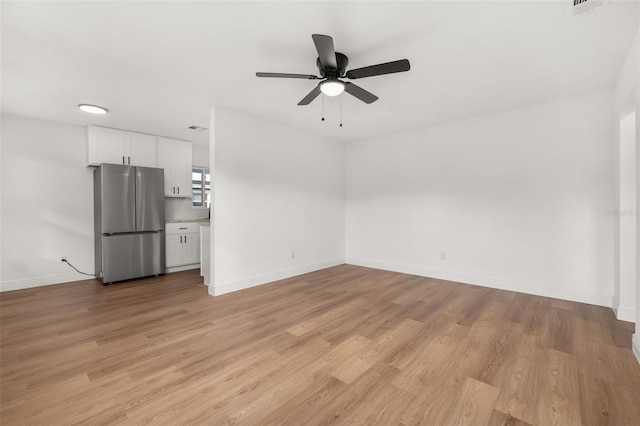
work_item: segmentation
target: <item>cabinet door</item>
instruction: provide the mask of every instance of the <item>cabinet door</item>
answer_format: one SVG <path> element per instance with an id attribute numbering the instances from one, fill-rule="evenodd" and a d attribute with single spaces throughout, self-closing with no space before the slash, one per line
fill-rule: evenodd
<path id="1" fill-rule="evenodd" d="M 190 233 L 188 234 L 184 234 L 183 238 L 183 264 L 194 264 L 200 262 L 199 249 L 199 233 Z"/>
<path id="2" fill-rule="evenodd" d="M 191 143 L 189 142 L 160 137 L 158 139 L 158 167 L 165 169 L 165 197 L 191 197 L 191 189 L 192 155 Z"/>
<path id="3" fill-rule="evenodd" d="M 88 128 L 88 139 L 89 165 L 98 165 L 102 163 L 119 164 L 126 164 L 127 138 L 127 132 L 113 129 L 92 126 Z"/>
<path id="4" fill-rule="evenodd" d="M 144 167 L 157 167 L 157 161 L 156 138 L 155 136 L 144 134 L 131 132 L 127 132 L 128 142 L 128 146 L 127 163 L 132 165 Z"/>
<path id="5" fill-rule="evenodd" d="M 173 155 L 173 183 L 177 190 L 177 195 L 181 197 L 191 197 L 192 193 L 192 147 L 190 142 L 180 141 L 175 141 Z"/>
<path id="6" fill-rule="evenodd" d="M 164 169 L 164 177 L 165 181 L 164 188 L 164 192 L 166 197 L 174 196 L 174 187 L 172 183 L 173 179 L 173 158 L 172 154 L 173 150 L 173 140 L 161 137 L 158 137 L 158 163 L 157 167 Z"/>
<path id="7" fill-rule="evenodd" d="M 183 264 L 182 258 L 183 244 L 181 242 L 183 235 L 166 235 L 165 242 L 166 240 L 166 267 L 171 267 L 181 265 Z"/>

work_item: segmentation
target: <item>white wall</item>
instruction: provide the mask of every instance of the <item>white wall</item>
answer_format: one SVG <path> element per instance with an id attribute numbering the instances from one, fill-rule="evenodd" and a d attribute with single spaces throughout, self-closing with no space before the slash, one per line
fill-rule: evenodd
<path id="1" fill-rule="evenodd" d="M 636 202 L 640 204 L 640 30 L 636 35 L 634 43 L 631 51 L 636 53 L 630 53 L 635 59 L 635 79 L 636 118 Z M 636 208 L 636 322 L 636 331 L 632 340 L 633 352 L 640 363 L 640 258 L 640 214 L 637 203 Z"/>
<path id="2" fill-rule="evenodd" d="M 86 151 L 84 128 L 65 125 L 3 114 L 1 134 L 2 139 L 1 246 L 1 261 L 0 290 L 9 290 L 83 279 L 87 277 L 76 273 L 67 265 L 60 262 L 61 255 L 67 255 L 69 261 L 83 272 L 94 273 L 93 220 L 93 169 L 86 167 Z"/>
<path id="3" fill-rule="evenodd" d="M 636 152 L 636 112 L 625 111 L 619 117 L 619 130 L 617 142 L 617 161 L 616 167 L 617 177 L 617 209 L 613 212 L 617 226 L 616 241 L 616 298 L 614 302 L 614 310 L 618 319 L 628 321 L 635 322 L 636 316 L 636 265 L 637 261 L 636 238 Z"/>
<path id="4" fill-rule="evenodd" d="M 354 143 L 347 145 L 347 186 L 346 243 L 347 263 L 405 272 L 608 306 L 613 304 L 613 246 L 614 220 L 605 214 L 613 205 L 612 93 L 603 92 L 512 111 Z"/>
<path id="5" fill-rule="evenodd" d="M 636 328 L 632 341 L 633 352 L 640 363 L 640 258 L 640 213 L 638 207 L 636 203 L 636 322 L 635 320 Z M 637 78 L 635 86 L 636 100 L 636 202 L 640 204 L 640 62 L 640 45 L 639 38 L 637 35 L 635 44 L 636 58 L 636 68 L 638 71 L 636 74 Z"/>
<path id="6" fill-rule="evenodd" d="M 207 167 L 210 165 L 209 152 L 209 147 L 200 145 L 194 143 L 192 146 L 192 162 L 194 166 L 200 166 Z"/>
<path id="7" fill-rule="evenodd" d="M 614 89 L 615 151 L 616 194 L 617 198 L 615 214 L 616 227 L 615 254 L 616 277 L 614 309 L 619 320 L 635 321 L 638 314 L 637 287 L 637 258 L 638 254 L 636 246 L 637 233 L 636 218 L 636 153 L 639 104 L 638 99 L 639 93 L 638 80 L 640 73 L 640 69 L 638 65 L 639 55 L 639 38 L 637 33 L 624 63 Z"/>
<path id="8" fill-rule="evenodd" d="M 344 263 L 344 145 L 295 129 L 248 116 L 218 107 L 212 114 L 212 152 L 214 199 L 212 214 L 213 226 L 212 250 L 214 261 L 213 285 L 209 293 L 216 295 L 339 264 Z M 295 259 L 290 256 L 295 249 Z"/>
<path id="9" fill-rule="evenodd" d="M 625 285 L 619 290 L 628 297 L 621 296 L 621 304 L 626 303 L 633 306 L 635 313 L 636 332 L 633 337 L 633 350 L 636 357 L 640 362 L 640 333 L 637 328 L 640 323 L 640 261 L 638 257 L 640 250 L 640 216 L 638 212 L 637 202 L 640 201 L 640 159 L 640 31 L 638 31 L 628 53 L 614 89 L 614 99 L 615 103 L 614 118 L 619 121 L 631 112 L 635 112 L 635 167 L 636 171 L 635 182 L 635 197 L 636 201 L 635 210 L 635 240 L 636 247 L 635 254 L 635 289 L 632 283 L 622 283 Z M 624 249 L 619 238 L 616 265 L 628 268 L 632 266 L 625 262 L 625 258 L 619 258 L 620 251 Z M 623 225 L 629 227 L 633 216 L 627 216 L 623 218 L 627 223 Z M 625 192 L 624 188 L 618 187 L 618 192 Z M 618 134 L 616 135 L 617 144 L 621 142 Z M 635 307 L 632 298 L 635 292 Z"/>

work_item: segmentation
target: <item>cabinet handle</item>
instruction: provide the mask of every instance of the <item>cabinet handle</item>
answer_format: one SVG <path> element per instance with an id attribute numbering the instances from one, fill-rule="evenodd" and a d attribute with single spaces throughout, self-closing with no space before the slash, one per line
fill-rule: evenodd
<path id="1" fill-rule="evenodd" d="M 189 228 L 187 227 L 179 227 L 180 230 L 186 230 Z"/>
<path id="2" fill-rule="evenodd" d="M 178 185 L 177 189 L 177 193 L 180 194 L 180 191 L 179 193 L 180 189 Z"/>
<path id="3" fill-rule="evenodd" d="M 125 161 L 125 157 L 123 154 L 122 159 L 122 164 L 126 164 Z"/>
<path id="4" fill-rule="evenodd" d="M 128 155 L 127 160 L 128 158 L 128 163 L 130 166 L 130 158 Z"/>
<path id="5" fill-rule="evenodd" d="M 187 242 L 187 237 L 185 234 L 184 239 L 185 245 Z"/>
<path id="6" fill-rule="evenodd" d="M 172 193 L 175 194 L 175 187 L 172 187 Z"/>
<path id="7" fill-rule="evenodd" d="M 180 242 L 182 245 L 182 236 L 180 236 Z"/>

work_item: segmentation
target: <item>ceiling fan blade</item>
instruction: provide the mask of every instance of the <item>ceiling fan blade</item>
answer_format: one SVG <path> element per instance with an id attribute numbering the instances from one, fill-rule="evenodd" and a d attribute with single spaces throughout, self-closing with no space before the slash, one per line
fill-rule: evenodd
<path id="1" fill-rule="evenodd" d="M 306 105 L 310 104 L 321 92 L 319 84 L 296 105 Z"/>
<path id="2" fill-rule="evenodd" d="M 346 73 L 346 77 L 350 79 L 355 79 L 368 77 L 387 74 L 409 71 L 410 69 L 410 62 L 406 59 L 374 65 L 351 70 Z"/>
<path id="3" fill-rule="evenodd" d="M 378 99 L 378 97 L 369 92 L 354 84 L 349 82 L 345 82 L 345 91 L 350 94 L 364 102 L 368 104 L 372 103 Z"/>
<path id="4" fill-rule="evenodd" d="M 314 34 L 312 36 L 318 55 L 321 65 L 326 69 L 337 69 L 337 63 L 335 51 L 332 37 L 326 35 Z"/>
<path id="5" fill-rule="evenodd" d="M 319 79 L 319 77 L 312 75 L 299 74 L 283 73 L 258 72 L 257 72 L 256 75 L 258 77 L 262 77 L 285 78 L 308 79 Z"/>

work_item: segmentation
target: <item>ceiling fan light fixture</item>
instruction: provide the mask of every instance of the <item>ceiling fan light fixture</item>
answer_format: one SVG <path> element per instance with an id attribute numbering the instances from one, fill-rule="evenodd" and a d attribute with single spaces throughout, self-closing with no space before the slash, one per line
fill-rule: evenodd
<path id="1" fill-rule="evenodd" d="M 327 80 L 322 82 L 320 86 L 322 93 L 328 96 L 336 96 L 340 94 L 344 91 L 345 87 L 344 83 L 338 80 Z"/>
<path id="2" fill-rule="evenodd" d="M 109 111 L 105 108 L 100 106 L 88 104 L 79 104 L 78 107 L 82 111 L 94 114 L 105 114 Z"/>

